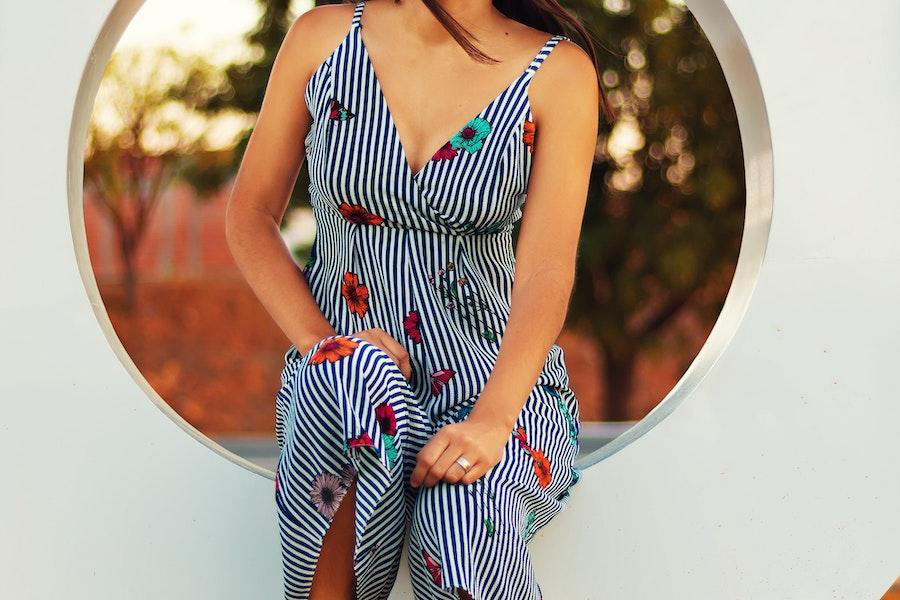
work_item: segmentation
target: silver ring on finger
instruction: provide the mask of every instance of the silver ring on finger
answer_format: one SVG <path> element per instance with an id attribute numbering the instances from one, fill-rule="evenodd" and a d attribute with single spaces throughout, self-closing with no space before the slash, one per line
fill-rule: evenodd
<path id="1" fill-rule="evenodd" d="M 467 472 L 471 469 L 472 465 L 469 460 L 464 457 L 465 456 L 461 456 L 453 463 L 460 466 L 463 470 Z"/>

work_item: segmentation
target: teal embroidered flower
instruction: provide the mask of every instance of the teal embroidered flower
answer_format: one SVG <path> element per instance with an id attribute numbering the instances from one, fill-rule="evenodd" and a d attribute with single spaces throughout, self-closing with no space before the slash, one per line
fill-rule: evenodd
<path id="1" fill-rule="evenodd" d="M 571 468 L 571 476 L 572 480 L 571 485 L 577 484 L 581 476 L 581 469 L 573 466 Z"/>
<path id="2" fill-rule="evenodd" d="M 493 536 L 495 529 L 494 523 L 490 516 L 486 516 L 484 520 L 484 525 L 487 531 L 487 536 Z"/>
<path id="3" fill-rule="evenodd" d="M 451 138 L 450 143 L 452 148 L 465 150 L 470 153 L 474 153 L 482 147 L 484 139 L 491 130 L 491 126 L 488 121 L 480 117 L 476 117 L 471 120 Z"/>
<path id="4" fill-rule="evenodd" d="M 461 421 L 465 419 L 467 415 L 471 412 L 472 408 L 471 406 L 462 406 L 457 412 L 455 416 L 456 421 Z"/>
<path id="5" fill-rule="evenodd" d="M 543 388 L 555 398 L 558 408 L 567 421 L 570 444 L 573 446 L 578 446 L 578 428 L 575 420 L 572 414 L 556 387 L 544 383 Z"/>
<path id="6" fill-rule="evenodd" d="M 521 531 L 521 537 L 523 541 L 529 541 L 535 532 L 534 528 L 534 524 L 536 519 L 536 514 L 534 510 L 531 510 L 527 515 L 524 525 Z"/>

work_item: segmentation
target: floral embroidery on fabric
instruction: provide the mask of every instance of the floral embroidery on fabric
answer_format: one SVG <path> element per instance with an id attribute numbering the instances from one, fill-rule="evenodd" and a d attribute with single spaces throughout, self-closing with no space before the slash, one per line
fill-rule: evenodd
<path id="1" fill-rule="evenodd" d="M 463 275 L 457 277 L 454 273 L 456 269 L 455 264 L 451 261 L 437 272 L 442 281 L 437 284 L 434 276 L 429 275 L 429 282 L 436 286 L 446 308 L 456 310 L 469 324 L 477 329 L 482 337 L 491 342 L 498 342 L 498 332 L 490 323 L 498 318 L 496 312 L 482 299 L 478 295 L 477 289 L 469 283 L 469 278 Z"/>
<path id="2" fill-rule="evenodd" d="M 495 530 L 495 526 L 493 521 L 490 516 L 486 516 L 484 520 L 484 525 L 487 531 L 487 536 L 493 536 Z"/>
<path id="3" fill-rule="evenodd" d="M 534 470 L 541 488 L 546 488 L 551 481 L 551 469 L 549 460 L 541 450 L 533 449 L 532 452 L 532 456 L 534 460 Z"/>
<path id="4" fill-rule="evenodd" d="M 320 364 L 326 361 L 333 363 L 352 354 L 358 345 L 355 341 L 345 336 L 332 336 L 325 339 L 319 343 L 317 351 L 310 357 L 309 364 Z"/>
<path id="5" fill-rule="evenodd" d="M 454 149 L 462 149 L 470 153 L 474 153 L 482 147 L 485 138 L 491 130 L 491 126 L 488 121 L 480 117 L 476 117 L 471 120 L 455 135 L 451 138 L 450 143 Z"/>
<path id="6" fill-rule="evenodd" d="M 398 457 L 398 452 L 394 442 L 394 437 L 397 432 L 397 425 L 394 408 L 389 404 L 385 403 L 375 408 L 375 415 L 381 430 L 381 434 L 389 464 L 389 468 L 393 467 Z"/>
<path id="7" fill-rule="evenodd" d="M 436 396 L 439 395 L 444 386 L 448 383 L 455 373 L 452 369 L 444 369 L 431 374 L 431 393 Z"/>
<path id="8" fill-rule="evenodd" d="M 536 518 L 536 514 L 534 510 L 530 510 L 526 516 L 525 522 L 522 528 L 521 533 L 521 538 L 526 542 L 530 540 L 533 536 L 535 532 L 534 526 Z"/>
<path id="9" fill-rule="evenodd" d="M 348 439 L 348 448 L 361 447 L 370 447 L 374 446 L 374 442 L 368 432 L 363 432 L 358 436 Z"/>
<path id="10" fill-rule="evenodd" d="M 528 444 L 524 427 L 520 426 L 513 432 L 520 443 L 521 447 L 531 454 L 534 464 L 534 471 L 541 488 L 546 488 L 550 483 L 552 478 L 550 461 L 543 452 L 543 451 L 533 448 Z"/>
<path id="11" fill-rule="evenodd" d="M 459 150 L 465 150 L 466 152 L 473 153 L 479 150 L 483 145 L 483 141 L 491 130 L 491 126 L 489 122 L 483 118 L 479 117 L 475 117 L 464 126 L 431 157 L 433 161 L 449 160 L 457 156 Z"/>
<path id="12" fill-rule="evenodd" d="M 470 222 L 466 223 L 462 227 L 463 232 L 479 234 L 492 234 L 502 232 L 506 227 L 507 223 L 502 221 L 493 223 L 481 229 L 476 225 Z"/>
<path id="13" fill-rule="evenodd" d="M 359 283 L 358 275 L 349 271 L 345 272 L 341 288 L 341 292 L 347 303 L 350 312 L 361 317 L 365 316 L 368 310 L 368 303 L 369 291 L 366 285 Z"/>
<path id="14" fill-rule="evenodd" d="M 346 202 L 342 202 L 338 207 L 344 219 L 354 224 L 367 225 L 379 225 L 384 222 L 384 218 L 368 211 L 364 207 L 357 205 L 352 205 Z"/>
<path id="15" fill-rule="evenodd" d="M 410 310 L 404 319 L 403 324 L 405 333 L 416 343 L 421 343 L 422 339 L 420 327 L 421 319 L 420 314 L 415 310 Z"/>
<path id="16" fill-rule="evenodd" d="M 332 519 L 346 493 L 346 489 L 342 484 L 340 478 L 329 473 L 323 473 L 314 477 L 310 493 L 310 497 L 317 510 L 328 519 Z"/>
<path id="17" fill-rule="evenodd" d="M 461 421 L 465 419 L 467 415 L 471 412 L 473 406 L 465 405 L 458 410 L 455 416 L 455 421 Z"/>
<path id="18" fill-rule="evenodd" d="M 556 399 L 557 406 L 566 418 L 568 425 L 569 440 L 571 445 L 576 446 L 578 445 L 578 430 L 576 422 L 572 414 L 556 387 L 552 385 L 544 384 L 541 386 Z"/>
<path id="19" fill-rule="evenodd" d="M 384 403 L 375 408 L 375 416 L 379 423 L 382 433 L 393 437 L 397 431 L 397 425 L 394 408 L 390 404 Z"/>
<path id="20" fill-rule="evenodd" d="M 432 160 L 437 161 L 444 160 L 448 160 L 456 157 L 458 153 L 457 150 L 452 147 L 451 141 L 448 141 L 433 155 Z"/>
<path id="21" fill-rule="evenodd" d="M 309 359 L 309 364 L 313 365 L 317 365 L 327 361 L 332 363 L 351 355 L 359 344 L 347 337 L 339 335 L 327 338 L 319 343 L 319 347 Z"/>
<path id="22" fill-rule="evenodd" d="M 441 577 L 440 566 L 429 554 L 424 548 L 422 551 L 424 562 L 436 586 L 441 586 Z"/>
<path id="23" fill-rule="evenodd" d="M 336 98 L 332 97 L 330 101 L 329 112 L 329 119 L 337 121 L 346 121 L 354 117 L 356 115 L 348 109 Z"/>
<path id="24" fill-rule="evenodd" d="M 526 119 L 524 123 L 523 130 L 523 141 L 526 146 L 528 146 L 529 152 L 533 152 L 534 148 L 535 129 L 535 125 L 533 121 Z"/>
<path id="25" fill-rule="evenodd" d="M 343 468 L 339 474 L 340 481 L 343 486 L 348 488 L 352 482 L 353 478 L 357 475 L 357 471 L 354 465 L 349 461 Z"/>

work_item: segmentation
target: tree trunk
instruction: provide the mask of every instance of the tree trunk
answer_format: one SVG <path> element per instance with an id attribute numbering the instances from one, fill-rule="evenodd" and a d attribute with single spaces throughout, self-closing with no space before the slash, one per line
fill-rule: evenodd
<path id="1" fill-rule="evenodd" d="M 124 312 L 132 315 L 137 303 L 136 297 L 137 277 L 135 261 L 135 248 L 127 232 L 119 231 L 121 256 L 123 272 L 123 279 L 122 279 L 124 295 Z"/>
<path id="2" fill-rule="evenodd" d="M 635 359 L 634 355 L 629 355 L 623 359 L 615 360 L 608 356 L 605 363 L 606 392 L 604 398 L 604 414 L 602 418 L 606 421 L 621 421 L 628 420 L 628 409 L 634 386 L 634 375 Z"/>

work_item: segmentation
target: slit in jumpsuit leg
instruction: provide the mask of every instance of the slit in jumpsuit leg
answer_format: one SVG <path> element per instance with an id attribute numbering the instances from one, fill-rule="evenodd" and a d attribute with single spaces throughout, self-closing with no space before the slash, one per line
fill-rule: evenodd
<path id="1" fill-rule="evenodd" d="M 374 344 L 356 336 L 334 335 L 320 340 L 301 358 L 294 347 L 288 351 L 276 408 L 276 438 L 282 450 L 276 467 L 275 496 L 281 542 L 286 600 L 307 600 L 324 537 L 347 488 L 356 476 L 354 570 L 357 600 L 383 600 L 388 596 L 396 578 L 405 533 L 403 455 L 407 440 L 411 394 L 408 382 L 390 356 Z"/>

